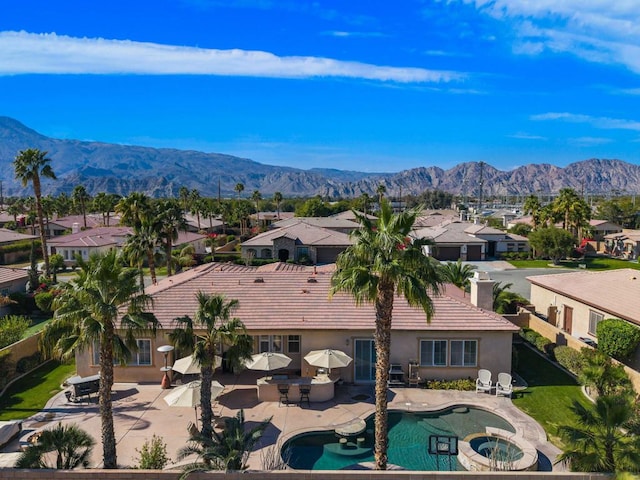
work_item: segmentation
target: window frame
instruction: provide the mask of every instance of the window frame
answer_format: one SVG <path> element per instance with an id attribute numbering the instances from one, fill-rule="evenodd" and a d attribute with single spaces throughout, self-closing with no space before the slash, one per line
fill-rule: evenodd
<path id="1" fill-rule="evenodd" d="M 474 339 L 450 339 L 449 360 L 449 365 L 452 367 L 464 368 L 477 367 L 478 363 L 478 340 Z M 462 343 L 462 349 L 460 350 L 461 356 L 461 363 L 454 363 L 454 355 L 458 355 L 454 350 L 454 344 L 458 343 Z M 467 351 L 467 345 L 473 345 L 473 362 L 468 362 L 467 357 L 470 352 Z"/>
<path id="2" fill-rule="evenodd" d="M 420 367 L 428 367 L 439 368 L 448 366 L 448 353 L 449 349 L 448 340 L 444 339 L 420 339 L 419 349 Z M 431 342 L 431 363 L 423 363 L 423 345 Z M 437 343 L 441 345 L 444 344 L 444 352 L 440 352 L 439 354 L 441 357 L 444 353 L 443 363 L 436 363 L 435 358 L 438 354 L 436 351 L 435 344 Z"/>
<path id="3" fill-rule="evenodd" d="M 589 334 L 593 336 L 597 336 L 597 327 L 598 323 L 604 320 L 604 314 L 601 313 L 593 310 L 589 310 L 588 333 Z M 601 317 L 599 319 L 593 318 L 597 316 Z M 593 325 L 594 328 L 592 329 L 592 322 L 596 322 Z"/>

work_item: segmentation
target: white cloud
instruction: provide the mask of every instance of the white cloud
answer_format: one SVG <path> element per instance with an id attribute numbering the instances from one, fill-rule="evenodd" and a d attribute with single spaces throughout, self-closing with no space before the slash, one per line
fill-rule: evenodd
<path id="1" fill-rule="evenodd" d="M 388 36 L 379 32 L 372 32 L 350 31 L 328 31 L 322 33 L 325 35 L 339 37 L 353 37 L 368 38 L 384 37 Z"/>
<path id="2" fill-rule="evenodd" d="M 609 138 L 595 137 L 579 137 L 575 138 L 569 138 L 568 142 L 576 146 L 588 147 L 601 145 L 613 142 L 613 140 Z"/>
<path id="3" fill-rule="evenodd" d="M 241 50 L 221 50 L 97 38 L 76 38 L 63 35 L 5 31 L 0 33 L 0 75 L 31 74 L 122 74 L 167 75 L 177 74 L 264 77 L 283 78 L 339 77 L 402 83 L 435 83 L 452 81 L 463 78 L 464 74 L 456 72 L 431 70 L 419 68 L 382 66 L 350 61 L 342 61 L 329 58 L 302 56 L 281 57 L 269 52 Z"/>
<path id="4" fill-rule="evenodd" d="M 528 140 L 547 140 L 547 137 L 542 136 L 538 135 L 529 134 L 524 132 L 520 132 L 510 135 L 507 136 L 510 138 Z"/>
<path id="5" fill-rule="evenodd" d="M 535 55 L 547 49 L 552 51 L 570 53 L 591 62 L 623 65 L 636 73 L 640 73 L 640 8 L 637 0 L 460 0 L 465 3 L 473 5 L 477 10 L 501 21 L 511 23 L 518 37 L 513 46 L 515 53 Z"/>
<path id="6" fill-rule="evenodd" d="M 640 131 L 640 122 L 635 120 L 619 119 L 607 117 L 598 117 L 581 114 L 576 114 L 565 112 L 550 112 L 531 116 L 531 120 L 537 121 L 558 120 L 574 123 L 585 123 L 600 129 L 614 129 Z"/>

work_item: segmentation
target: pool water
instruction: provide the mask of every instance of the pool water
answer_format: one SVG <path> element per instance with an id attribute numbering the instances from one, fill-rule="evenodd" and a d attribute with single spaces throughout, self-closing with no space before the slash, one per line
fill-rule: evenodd
<path id="1" fill-rule="evenodd" d="M 472 449 L 487 458 L 493 459 L 499 462 L 512 462 L 518 460 L 523 457 L 523 451 L 516 445 L 508 440 L 492 436 L 482 436 L 474 438 L 469 442 Z"/>
<path id="2" fill-rule="evenodd" d="M 450 458 L 445 455 L 430 455 L 428 449 L 430 435 L 455 435 L 461 440 L 473 433 L 484 432 L 487 426 L 515 432 L 514 427 L 501 417 L 481 409 L 463 406 L 456 406 L 438 412 L 420 413 L 397 411 L 389 411 L 389 437 L 388 462 L 413 471 L 425 470 L 429 471 L 464 470 L 455 457 Z M 291 468 L 310 470 L 339 470 L 358 463 L 374 461 L 373 450 L 373 415 L 367 418 L 367 430 L 359 435 L 347 438 L 347 443 L 340 443 L 340 438 L 332 431 L 317 431 L 297 435 L 286 442 L 282 449 L 283 458 Z M 364 443 L 358 443 L 358 438 L 364 438 Z"/>

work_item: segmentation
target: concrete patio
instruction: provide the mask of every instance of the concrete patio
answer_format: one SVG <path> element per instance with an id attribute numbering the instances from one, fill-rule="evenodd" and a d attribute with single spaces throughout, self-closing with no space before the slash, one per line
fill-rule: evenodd
<path id="1" fill-rule="evenodd" d="M 238 376 L 228 374 L 216 375 L 216 379 L 226 387 L 214 406 L 214 414 L 224 416 L 233 416 L 242 408 L 245 412 L 245 419 L 249 424 L 272 418 L 271 424 L 260 442 L 258 450 L 250 456 L 250 469 L 262 469 L 263 456 L 260 450 L 282 443 L 293 435 L 307 430 L 331 429 L 369 415 L 374 411 L 373 386 L 340 385 L 336 387 L 336 397 L 330 401 L 301 406 L 295 404 L 279 406 L 277 402 L 258 402 L 255 379 L 265 374 L 247 371 Z M 162 390 L 159 385 L 118 383 L 113 387 L 113 404 L 119 466 L 136 466 L 140 447 L 154 435 L 160 436 L 167 445 L 168 454 L 175 463 L 178 450 L 186 444 L 188 439 L 187 426 L 196 419 L 193 408 L 168 406 L 162 398 L 172 390 Z M 389 391 L 389 408 L 414 411 L 435 410 L 456 404 L 474 405 L 496 413 L 508 420 L 522 436 L 534 445 L 540 454 L 540 470 L 562 470 L 561 466 L 551 466 L 560 450 L 546 441 L 546 435 L 538 424 L 514 406 L 509 399 L 484 393 L 428 390 L 417 388 L 394 388 Z M 93 456 L 93 467 L 101 467 L 100 421 L 96 396 L 79 403 L 69 403 L 62 391 L 52 398 L 42 412 L 24 421 L 22 436 L 3 448 L 2 452 L 15 452 L 31 433 L 58 423 L 75 423 L 92 435 L 97 441 Z M 8 462 L 12 457 L 3 455 Z"/>

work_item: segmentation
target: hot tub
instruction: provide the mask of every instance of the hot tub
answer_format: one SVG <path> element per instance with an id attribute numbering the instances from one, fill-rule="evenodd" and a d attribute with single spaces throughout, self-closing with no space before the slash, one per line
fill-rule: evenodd
<path id="1" fill-rule="evenodd" d="M 537 471 L 538 454 L 536 448 L 526 440 L 508 431 L 494 428 L 487 428 L 487 432 L 468 435 L 459 444 L 459 451 L 458 460 L 468 471 Z"/>

